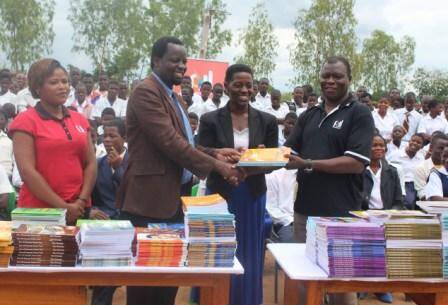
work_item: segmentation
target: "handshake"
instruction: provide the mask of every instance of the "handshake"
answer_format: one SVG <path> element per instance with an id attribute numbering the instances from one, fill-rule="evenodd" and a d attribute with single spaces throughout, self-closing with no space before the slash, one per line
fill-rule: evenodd
<path id="1" fill-rule="evenodd" d="M 215 167 L 215 171 L 219 173 L 230 185 L 237 186 L 241 182 L 245 180 L 247 176 L 247 172 L 242 168 L 236 167 L 236 163 L 239 161 L 244 149 L 221 148 L 222 149 L 214 149 L 214 156 L 216 160 Z"/>

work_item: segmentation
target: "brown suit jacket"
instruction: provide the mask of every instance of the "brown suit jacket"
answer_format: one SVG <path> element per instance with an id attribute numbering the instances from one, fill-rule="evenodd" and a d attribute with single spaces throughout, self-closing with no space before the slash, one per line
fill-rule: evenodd
<path id="1" fill-rule="evenodd" d="M 200 178 L 204 178 L 212 171 L 215 160 L 206 154 L 192 147 L 189 143 L 183 129 L 182 119 L 176 111 L 176 107 L 164 88 L 152 74 L 139 84 L 131 94 L 127 108 L 127 135 L 129 158 L 129 163 L 117 196 L 117 206 L 124 211 L 132 214 L 161 219 L 171 218 L 177 211 L 180 203 L 181 178 L 184 167 Z"/>

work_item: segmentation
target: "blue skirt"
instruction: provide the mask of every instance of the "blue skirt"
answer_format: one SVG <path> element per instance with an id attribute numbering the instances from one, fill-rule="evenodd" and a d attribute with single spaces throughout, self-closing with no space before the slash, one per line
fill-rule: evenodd
<path id="1" fill-rule="evenodd" d="M 236 256 L 244 268 L 244 274 L 232 276 L 231 282 L 230 301 L 230 305 L 258 305 L 262 304 L 264 250 L 264 225 L 266 201 L 266 194 L 263 194 L 257 198 L 253 198 L 251 194 L 247 183 L 243 182 L 237 187 L 233 189 L 230 197 L 227 201 L 229 207 L 229 211 L 235 215 L 236 223 L 236 234 L 238 246 L 237 245 Z"/>

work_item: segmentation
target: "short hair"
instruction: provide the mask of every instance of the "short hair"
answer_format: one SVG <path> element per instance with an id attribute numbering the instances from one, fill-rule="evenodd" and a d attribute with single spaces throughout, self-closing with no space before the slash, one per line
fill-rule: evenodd
<path id="1" fill-rule="evenodd" d="M 370 93 L 366 92 L 362 94 L 360 98 L 364 98 L 369 97 L 371 99 L 372 99 L 372 95 Z"/>
<path id="2" fill-rule="evenodd" d="M 114 109 L 110 107 L 105 108 L 102 112 L 101 115 L 101 117 L 102 117 L 106 115 L 114 115 L 112 116 L 116 117 L 116 114 Z"/>
<path id="3" fill-rule="evenodd" d="M 317 99 L 318 95 L 315 93 L 314 92 L 310 93 L 307 97 L 307 98 L 312 97 L 316 97 Z"/>
<path id="4" fill-rule="evenodd" d="M 212 86 L 211 82 L 207 81 L 203 81 L 201 84 L 201 89 L 202 87 L 202 86 L 207 85 L 209 85 L 211 88 Z"/>
<path id="5" fill-rule="evenodd" d="M 411 138 L 416 136 L 421 138 L 423 143 L 425 142 L 425 134 L 423 133 L 415 133 Z"/>
<path id="6" fill-rule="evenodd" d="M 271 92 L 271 96 L 274 95 L 280 95 L 281 97 L 281 91 L 277 89 L 272 89 Z"/>
<path id="7" fill-rule="evenodd" d="M 410 98 L 413 98 L 415 100 L 417 99 L 416 94 L 413 92 L 407 92 L 404 97 L 404 100 L 406 100 Z"/>
<path id="8" fill-rule="evenodd" d="M 249 73 L 253 78 L 253 72 L 251 68 L 247 65 L 243 64 L 233 64 L 227 68 L 225 75 L 225 82 L 229 82 L 232 81 L 234 74 L 242 72 Z"/>
<path id="9" fill-rule="evenodd" d="M 303 89 L 301 90 L 305 91 L 303 87 L 304 86 L 297 85 L 299 86 L 295 86 L 293 90 L 293 92 L 297 89 Z"/>
<path id="10" fill-rule="evenodd" d="M 440 139 L 444 140 L 448 140 L 448 135 L 447 135 L 440 131 L 436 131 L 431 135 L 431 139 L 430 143 L 431 145 L 435 145 L 436 141 L 440 140 Z"/>
<path id="11" fill-rule="evenodd" d="M 387 142 L 385 138 L 378 132 L 379 133 L 374 133 L 373 137 L 372 138 L 372 139 L 376 137 L 377 137 L 381 138 L 384 143 L 384 144 L 387 150 Z"/>
<path id="12" fill-rule="evenodd" d="M 0 80 L 6 79 L 10 81 L 12 80 L 12 73 L 7 69 L 2 69 L 0 72 Z"/>
<path id="13" fill-rule="evenodd" d="M 116 127 L 121 137 L 124 138 L 126 137 L 126 128 L 124 120 L 123 120 L 119 118 L 116 118 L 112 120 L 104 123 L 103 128 L 110 127 Z"/>
<path id="14" fill-rule="evenodd" d="M 253 81 L 253 85 L 257 85 L 258 86 L 259 85 L 259 81 L 254 79 Z"/>
<path id="15" fill-rule="evenodd" d="M 199 118 L 197 114 L 193 112 L 189 112 L 188 115 L 188 116 L 190 119 L 194 119 L 198 121 L 199 121 Z"/>
<path id="16" fill-rule="evenodd" d="M 82 87 L 86 88 L 85 84 L 83 82 L 79 82 L 75 88 L 75 90 L 78 90 L 78 88 L 82 88 Z"/>
<path id="17" fill-rule="evenodd" d="M 68 76 L 66 69 L 61 65 L 59 61 L 54 59 L 47 58 L 36 61 L 32 64 L 28 72 L 28 83 L 29 89 L 34 99 L 40 98 L 38 92 L 37 94 L 38 89 L 42 87 L 46 79 L 52 75 L 56 69 L 60 69 L 64 71 L 64 73 Z"/>
<path id="18" fill-rule="evenodd" d="M 302 87 L 306 93 L 310 94 L 309 95 L 313 93 L 314 91 L 313 87 L 311 85 L 307 84 L 303 85 Z"/>
<path id="19" fill-rule="evenodd" d="M 94 76 L 93 75 L 89 73 L 85 73 L 82 78 L 92 78 L 93 80 Z"/>
<path id="20" fill-rule="evenodd" d="M 225 88 L 224 87 L 222 83 L 216 83 L 213 85 L 213 89 L 217 87 Z"/>
<path id="21" fill-rule="evenodd" d="M 352 79 L 351 71 L 351 67 L 349 62 L 345 57 L 341 56 L 329 56 L 324 63 L 324 65 L 328 63 L 329 64 L 335 64 L 338 62 L 339 62 L 343 63 L 346 68 L 347 72 L 348 79 L 351 81 Z"/>
<path id="22" fill-rule="evenodd" d="M 295 122 L 298 118 L 298 117 L 296 113 L 294 112 L 290 112 L 286 114 L 284 120 L 291 119 L 293 119 Z"/>
<path id="23" fill-rule="evenodd" d="M 270 83 L 268 78 L 264 77 L 260 78 L 259 82 L 266 81 L 269 83 Z"/>
<path id="24" fill-rule="evenodd" d="M 179 39 L 175 37 L 169 36 L 165 36 L 160 38 L 153 44 L 152 49 L 150 63 L 151 69 L 155 68 L 154 67 L 154 59 L 157 58 L 162 58 L 166 52 L 168 47 L 169 42 L 170 43 L 183 46 L 183 42 Z"/>
<path id="25" fill-rule="evenodd" d="M 111 80 L 109 80 L 108 85 L 108 86 L 113 85 L 115 85 L 119 87 L 120 85 L 120 84 L 117 80 L 113 79 Z"/>
<path id="26" fill-rule="evenodd" d="M 428 105 L 428 109 L 432 109 L 436 107 L 440 104 L 440 101 L 436 100 L 437 99 L 433 99 L 429 101 Z"/>

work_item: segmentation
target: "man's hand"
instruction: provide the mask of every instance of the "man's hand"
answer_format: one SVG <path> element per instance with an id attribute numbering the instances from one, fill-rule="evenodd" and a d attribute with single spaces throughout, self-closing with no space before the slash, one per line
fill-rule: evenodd
<path id="1" fill-rule="evenodd" d="M 216 149 L 215 152 L 215 158 L 221 161 L 229 163 L 236 163 L 240 160 L 241 154 L 241 152 L 237 150 L 230 148 L 223 148 L 219 149 Z"/>
<path id="2" fill-rule="evenodd" d="M 244 170 L 237 168 L 231 164 L 227 163 L 217 160 L 215 164 L 215 171 L 219 173 L 223 178 L 233 185 L 237 185 L 246 178 L 246 174 L 245 174 Z"/>
<path id="3" fill-rule="evenodd" d="M 305 168 L 306 164 L 305 160 L 304 160 L 298 156 L 293 155 L 289 154 L 285 154 L 284 157 L 289 159 L 289 161 L 286 165 L 285 167 L 288 169 L 301 169 Z"/>
<path id="4" fill-rule="evenodd" d="M 247 174 L 245 170 L 242 168 L 235 168 L 236 171 L 234 176 L 228 177 L 230 178 L 225 178 L 227 182 L 233 186 L 237 186 L 243 181 L 247 178 Z"/>
<path id="5" fill-rule="evenodd" d="M 89 219 L 106 220 L 110 219 L 109 218 L 108 214 L 107 214 L 100 210 L 95 208 L 93 208 L 90 210 Z"/>
<path id="6" fill-rule="evenodd" d="M 112 168 L 114 169 L 118 168 L 121 164 L 123 160 L 120 155 L 115 149 L 113 146 L 112 148 L 108 154 L 107 157 L 107 161 Z"/>

